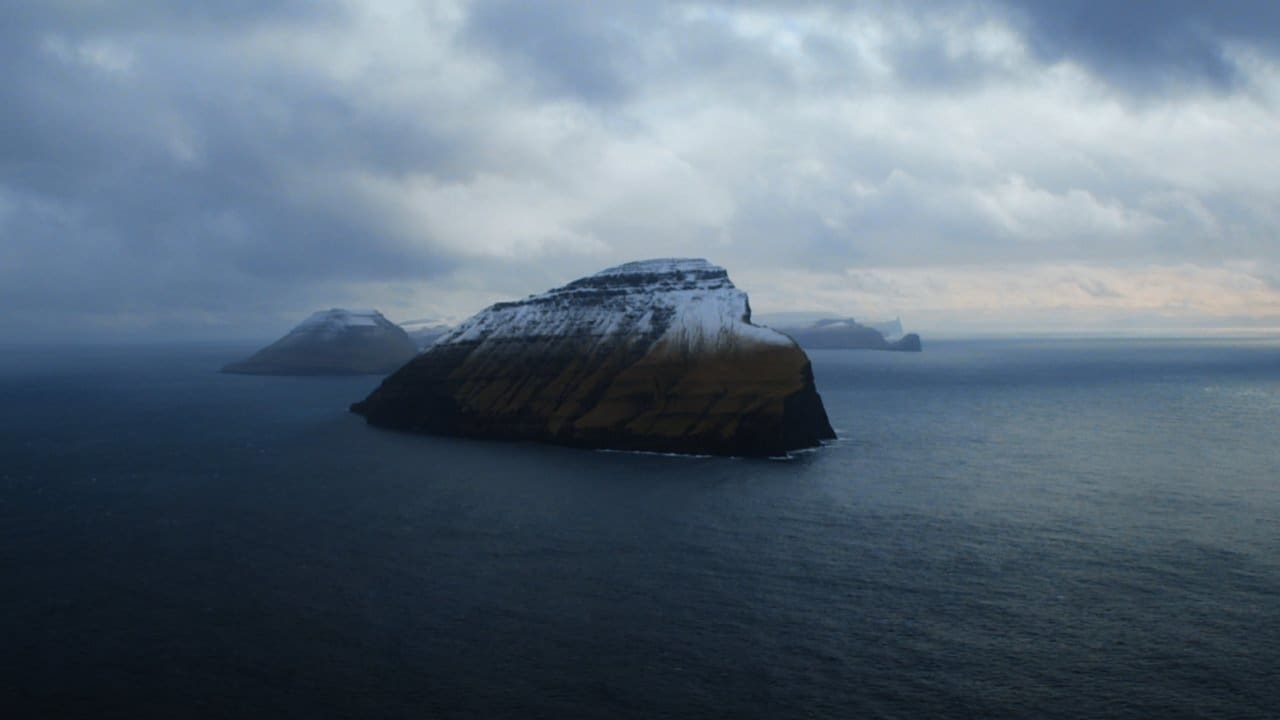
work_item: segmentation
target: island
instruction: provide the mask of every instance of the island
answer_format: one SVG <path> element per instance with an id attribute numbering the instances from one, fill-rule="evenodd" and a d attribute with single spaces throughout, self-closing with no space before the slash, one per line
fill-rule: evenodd
<path id="1" fill-rule="evenodd" d="M 801 347 L 812 350 L 819 349 L 865 349 L 895 351 L 919 352 L 923 349 L 919 335 L 912 333 L 902 335 L 900 322 L 895 320 L 880 327 L 860 324 L 852 318 L 826 318 L 802 325 L 776 325 L 777 330 L 793 338 Z M 896 329 L 897 337 L 886 337 L 885 329 Z"/>
<path id="2" fill-rule="evenodd" d="M 278 375 L 337 375 L 386 374 L 402 366 L 418 352 L 418 348 L 403 329 L 388 320 L 377 310 L 351 310 L 336 308 L 314 313 L 283 337 L 244 360 L 231 363 L 221 369 L 226 373 Z"/>
<path id="3" fill-rule="evenodd" d="M 701 259 L 659 259 L 622 264 L 522 300 L 495 304 L 459 325 L 381 383 L 368 397 L 350 408 L 375 426 L 415 432 L 483 438 L 538 441 L 578 447 L 671 453 L 748 456 L 779 456 L 835 438 L 815 383 L 808 356 L 789 336 L 752 324 L 747 295 L 733 285 L 724 269 Z"/>

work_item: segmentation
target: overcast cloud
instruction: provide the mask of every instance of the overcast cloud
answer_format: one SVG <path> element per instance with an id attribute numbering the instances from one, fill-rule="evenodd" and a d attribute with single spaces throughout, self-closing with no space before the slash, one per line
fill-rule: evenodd
<path id="1" fill-rule="evenodd" d="M 496 300 L 533 293 L 620 261 L 664 255 L 701 256 L 725 266 L 759 312 L 811 310 L 876 319 L 897 314 L 921 331 L 1280 327 L 1280 6 L 1272 2 L 941 1 L 922 5 L 888 2 L 285 2 L 281 3 L 49 0 L 5 5 L 0 25 L 0 334 L 31 339 L 267 336 L 281 332 L 314 308 L 377 306 L 394 319 L 465 316 Z"/>

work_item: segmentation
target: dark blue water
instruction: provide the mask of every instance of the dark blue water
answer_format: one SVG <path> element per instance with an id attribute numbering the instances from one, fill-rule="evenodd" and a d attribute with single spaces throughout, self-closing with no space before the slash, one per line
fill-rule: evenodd
<path id="1" fill-rule="evenodd" d="M 935 342 L 921 355 L 827 351 L 812 353 L 821 392 L 841 441 L 787 462 L 648 456 L 418 437 L 375 431 L 343 411 L 377 379 L 261 378 L 213 372 L 247 347 L 7 350 L 0 365 L 0 697 L 31 716 L 394 717 L 1270 718 L 1280 713 L 1280 346 L 1266 342 Z"/>

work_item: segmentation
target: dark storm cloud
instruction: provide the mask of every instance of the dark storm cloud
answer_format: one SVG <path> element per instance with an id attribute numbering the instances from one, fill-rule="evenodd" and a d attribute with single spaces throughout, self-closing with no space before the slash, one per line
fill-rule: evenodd
<path id="1" fill-rule="evenodd" d="M 486 0 L 475 5 L 468 17 L 467 32 L 481 46 L 508 59 L 516 70 L 526 70 L 549 92 L 568 94 L 592 101 L 609 101 L 623 96 L 633 83 L 642 79 L 630 75 L 637 67 L 643 33 L 654 30 L 658 4 L 621 2 L 588 13 L 582 5 L 551 0 Z"/>
<path id="2" fill-rule="evenodd" d="M 715 19 L 745 9 L 764 10 L 781 18 L 805 12 L 833 17 L 856 17 L 861 14 L 910 16 L 932 31 L 899 42 L 888 51 L 896 73 L 903 83 L 937 89 L 956 89 L 1007 73 L 972 55 L 947 53 L 935 26 L 998 19 L 1014 23 L 1037 58 L 1047 63 L 1072 59 L 1118 89 L 1145 95 L 1189 86 L 1232 87 L 1242 78 L 1228 51 L 1228 43 L 1242 43 L 1272 55 L 1280 54 L 1280 4 L 1270 0 L 1129 2 L 1110 0 L 955 0 L 912 7 L 888 2 L 841 3 L 763 0 L 740 2 L 620 2 L 596 5 L 587 13 L 579 4 L 554 0 L 480 0 L 469 18 L 469 34 L 474 42 L 506 59 L 512 71 L 534 77 L 546 91 L 602 104 L 620 99 L 650 79 L 645 71 L 707 72 L 737 67 L 756 84 L 788 84 L 792 79 L 786 69 L 755 43 L 732 37 Z M 810 32 L 804 39 L 804 52 L 821 68 L 829 86 L 856 86 L 863 69 L 838 36 Z M 696 19 L 680 16 L 680 10 L 700 9 Z"/>
<path id="3" fill-rule="evenodd" d="M 139 306 L 179 305 L 196 310 L 220 309 L 238 302 L 268 303 L 284 286 L 308 282 L 428 277 L 450 266 L 443 254 L 403 242 L 369 209 L 340 197 L 341 187 L 323 184 L 324 175 L 373 167 L 383 172 L 450 166 L 450 147 L 401 114 L 369 112 L 333 91 L 318 78 L 280 68 L 240 65 L 226 35 L 262 23 L 332 18 L 333 10 L 308 11 L 303 3 L 260 11 L 258 3 L 221 3 L 186 14 L 174 13 L 166 3 L 80 4 L 22 7 L 0 38 L 0 59 L 8 71 L 0 92 L 0 156 L 0 199 L 8 197 L 0 214 L 9 262 L 0 267 L 0 300 L 23 310 L 63 304 L 107 312 Z"/>
<path id="4" fill-rule="evenodd" d="M 197 2 L 175 3 L 168 0 L 16 0 L 5 7 L 6 27 L 10 32 L 21 30 L 56 30 L 64 32 L 109 32 L 121 30 L 132 32 L 158 29 L 165 31 L 183 30 L 224 31 L 242 29 L 264 21 L 301 21 L 336 18 L 342 14 L 341 5 L 324 0 L 277 0 L 270 2 L 255 0 L 224 0 L 202 3 Z"/>
<path id="5" fill-rule="evenodd" d="M 589 104 L 609 106 L 658 84 L 694 77 L 709 78 L 746 94 L 788 93 L 800 88 L 795 68 L 760 42 L 736 34 L 727 22 L 736 6 L 724 3 L 654 2 L 627 0 L 593 5 L 589 13 L 579 4 L 557 0 L 483 0 L 475 5 L 467 21 L 466 36 L 473 44 L 502 61 L 508 73 L 531 79 L 538 90 L 553 96 L 570 97 Z M 818 73 L 803 82 L 808 85 L 847 86 L 861 71 L 859 61 L 839 39 L 817 34 L 803 35 L 804 52 L 816 61 Z M 791 9 L 818 8 L 820 4 L 798 3 Z"/>
<path id="6" fill-rule="evenodd" d="M 435 304 L 461 316 L 486 302 L 537 290 L 642 254 L 702 254 L 763 278 L 787 269 L 839 283 L 848 269 L 1001 263 L 1212 263 L 1239 258 L 1243 274 L 1268 272 L 1274 260 L 1274 114 L 1267 102 L 1280 10 L 1268 3 L 949 0 L 931 3 L 746 0 L 739 2 L 484 0 L 476 2 L 99 2 L 57 0 L 6 5 L 0 12 L 0 303 L 13 310 L 0 325 L 54 311 L 146 326 L 148 315 L 209 316 L 234 324 L 250 313 L 293 313 L 341 303 L 397 303 L 413 317 Z M 1124 282 L 1083 272 L 1072 293 L 1102 299 L 1124 294 Z"/>
<path id="7" fill-rule="evenodd" d="M 1164 0 L 1157 2 L 1101 0 L 1001 0 L 1023 27 L 1034 50 L 1048 61 L 1069 58 L 1081 62 L 1095 73 L 1128 89 L 1141 92 L 1164 91 L 1184 83 L 1206 84 L 1218 88 L 1231 88 L 1240 78 L 1238 70 L 1227 54 L 1227 42 L 1242 42 L 1274 56 L 1280 51 L 1280 4 L 1270 0 L 1238 0 L 1226 2 L 1207 2 L 1203 0 Z"/>

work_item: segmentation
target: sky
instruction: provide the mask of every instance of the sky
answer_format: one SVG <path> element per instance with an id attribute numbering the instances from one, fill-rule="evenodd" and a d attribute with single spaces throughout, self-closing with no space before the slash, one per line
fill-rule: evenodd
<path id="1" fill-rule="evenodd" d="M 896 317 L 921 333 L 1278 331 L 1280 313 L 1280 3 L 1261 1 L 939 0 L 927 3 L 751 0 L 697 2 L 222 0 L 14 0 L 0 12 L 0 338 L 38 341 L 269 337 L 323 307 L 377 307 L 393 320 L 466 317 L 492 302 L 526 296 L 629 259 L 702 256 L 726 268 L 760 314 L 804 311 L 874 320 Z"/>

